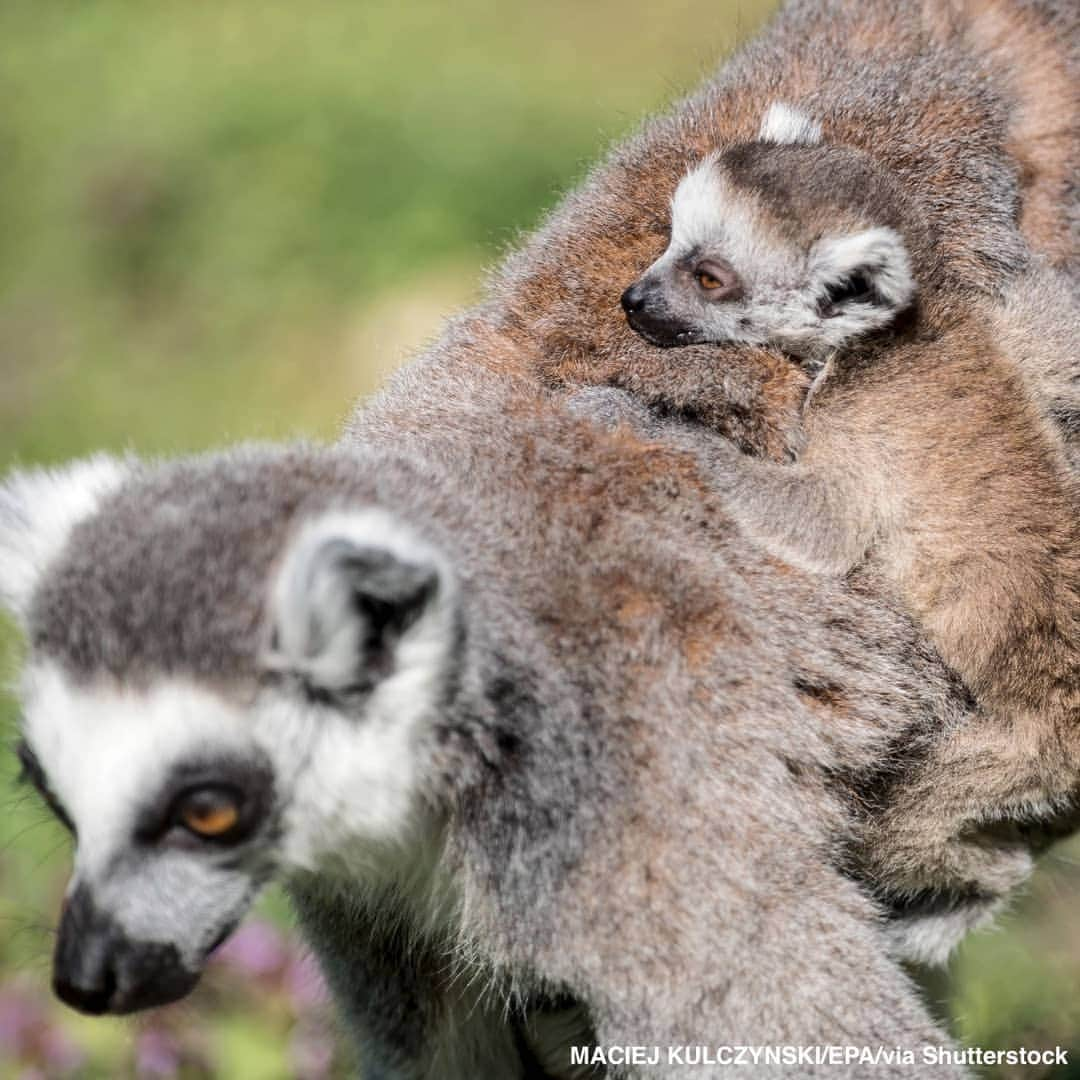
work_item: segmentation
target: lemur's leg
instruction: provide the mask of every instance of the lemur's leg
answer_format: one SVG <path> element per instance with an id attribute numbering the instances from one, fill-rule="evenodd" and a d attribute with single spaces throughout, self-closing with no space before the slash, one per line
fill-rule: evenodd
<path id="1" fill-rule="evenodd" d="M 875 537 L 876 527 L 872 503 L 863 490 L 857 473 L 825 477 L 810 465 L 785 464 L 749 457 L 731 442 L 707 429 L 684 421 L 657 416 L 626 392 L 614 388 L 596 387 L 577 392 L 569 401 L 570 410 L 610 427 L 628 425 L 645 438 L 654 439 L 692 454 L 740 527 L 771 554 L 808 572 L 842 576 L 862 560 Z"/>
<path id="2" fill-rule="evenodd" d="M 900 880 L 947 881 L 956 888 L 987 879 L 1002 893 L 1027 876 L 1028 850 L 1075 827 L 1080 781 L 1080 613 L 1078 540 L 1070 523 L 1042 518 L 1034 545 L 1022 534 L 1014 544 L 986 542 L 987 524 L 974 514 L 954 527 L 952 548 L 924 544 L 917 554 L 922 576 L 932 587 L 906 590 L 921 626 L 978 701 L 981 712 L 940 733 L 926 758 L 913 759 L 887 791 L 877 827 L 880 851 Z M 1019 520 L 1018 529 L 1028 530 L 1027 520 Z"/>
<path id="3" fill-rule="evenodd" d="M 981 547 L 977 531 L 961 549 L 971 554 L 931 573 L 930 580 L 948 582 L 950 586 L 917 596 L 919 622 L 977 699 L 981 710 L 942 730 L 925 754 L 906 761 L 875 799 L 880 807 L 869 826 L 866 848 L 878 865 L 874 875 L 899 896 L 976 890 L 1002 896 L 1028 876 L 1031 852 L 1076 828 L 1080 791 L 1080 626 L 1075 615 L 1080 605 L 1072 584 L 1080 578 L 1072 557 L 1077 545 L 1066 533 L 1051 546 L 1058 552 L 1049 572 L 1037 557 L 1002 562 L 998 546 Z"/>
<path id="4" fill-rule="evenodd" d="M 1077 813 L 1069 791 L 1055 783 L 1049 788 L 1039 766 L 1045 762 L 1057 774 L 1060 755 L 993 716 L 976 714 L 967 723 L 935 740 L 927 756 L 911 766 L 881 794 L 882 806 L 869 811 L 861 837 L 865 873 L 886 895 L 901 905 L 906 901 L 928 902 L 944 909 L 950 895 L 1004 896 L 1029 876 L 1033 853 L 1074 829 Z"/>
<path id="5" fill-rule="evenodd" d="M 412 937 L 380 904 L 368 905 L 346 886 L 333 887 L 315 875 L 295 877 L 288 889 L 305 938 L 316 954 L 362 1064 L 364 1076 L 384 1080 L 474 1080 L 478 1076 L 506 1077 L 513 1080 L 533 1075 L 522 1060 L 522 1038 L 499 998 L 471 985 L 469 979 L 452 970 L 452 950 L 447 943 L 437 944 Z"/>

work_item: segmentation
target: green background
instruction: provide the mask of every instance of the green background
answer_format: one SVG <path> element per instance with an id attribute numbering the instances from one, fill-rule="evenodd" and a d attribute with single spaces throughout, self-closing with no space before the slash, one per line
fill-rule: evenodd
<path id="1" fill-rule="evenodd" d="M 607 146 L 694 83 L 761 20 L 771 3 L 519 2 L 220 2 L 3 0 L 0 9 L 0 465 L 56 461 L 103 447 L 164 455 L 253 436 L 332 435 L 351 405 L 438 328 L 444 316 L 475 296 L 483 269 L 539 218 Z M 324 1006 L 296 1001 L 280 966 L 255 977 L 241 965 L 215 967 L 190 1001 L 141 1021 L 88 1021 L 52 1003 L 47 991 L 51 932 L 69 860 L 68 843 L 31 793 L 13 786 L 14 762 L 3 755 L 0 781 L 0 1076 L 214 1075 L 236 1079 L 339 1075 L 343 1061 L 302 1063 L 303 1045 L 329 1024 Z M 1080 872 L 1063 847 L 1054 852 L 999 929 L 974 937 L 928 990 L 961 1039 L 989 1047 L 1066 1045 L 1080 1053 Z M 284 905 L 271 896 L 255 925 L 288 930 Z M 174 1071 L 149 1072 L 154 1039 L 171 1046 Z M 0 632 L 0 653 L 8 675 L 17 672 L 17 639 Z M 1046 1071 L 999 1070 L 996 1077 L 1049 1075 Z M 10 730 L 13 704 L 8 698 L 1 721 Z"/>

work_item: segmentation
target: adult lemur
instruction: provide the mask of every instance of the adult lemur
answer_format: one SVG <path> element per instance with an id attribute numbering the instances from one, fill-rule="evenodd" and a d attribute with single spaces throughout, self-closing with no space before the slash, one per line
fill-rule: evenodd
<path id="1" fill-rule="evenodd" d="M 672 382 L 669 358 L 628 331 L 616 306 L 620 289 L 665 248 L 666 204 L 685 167 L 719 145 L 751 137 L 770 101 L 803 103 L 848 145 L 882 144 L 906 182 L 937 192 L 936 222 L 966 280 L 990 289 L 1023 248 L 1003 238 L 1020 212 L 1028 240 L 1066 260 L 1071 236 L 1074 107 L 1038 108 L 1047 93 L 1071 102 L 1070 3 L 928 4 L 797 2 L 700 94 L 617 152 L 495 280 L 493 296 L 353 424 L 369 451 L 239 455 L 131 477 L 123 468 L 20 480 L 6 488 L 4 584 L 17 604 L 54 612 L 35 644 L 27 700 L 28 774 L 53 783 L 79 828 L 78 881 L 118 883 L 73 892 L 62 947 L 82 925 L 95 949 L 60 948 L 61 975 L 86 1007 L 128 1008 L 154 1000 L 140 963 L 173 995 L 187 987 L 201 954 L 266 874 L 319 859 L 319 874 L 294 873 L 292 887 L 371 1063 L 401 1077 L 543 1074 L 535 1032 L 555 1017 L 567 989 L 588 1004 L 600 1040 L 679 1042 L 706 1029 L 753 1038 L 892 1042 L 938 1038 L 880 948 L 865 897 L 833 870 L 850 870 L 850 809 L 967 717 L 952 686 L 902 621 L 882 610 L 876 582 L 833 585 L 740 552 L 740 542 L 698 530 L 723 518 L 696 463 L 623 435 L 590 434 L 533 400 L 538 379 L 558 392 L 615 381 L 670 409 L 694 412 L 750 449 L 780 459 L 790 452 L 808 379 L 777 351 L 742 350 L 721 370 L 710 347 L 682 350 L 682 382 Z M 370 710 L 427 667 L 399 664 L 448 611 L 419 606 L 455 579 L 462 645 L 449 700 L 468 707 L 407 728 L 414 749 L 362 787 L 344 770 L 369 778 L 350 748 L 381 753 L 399 733 Z M 266 640 L 267 585 L 306 565 L 327 497 L 350 519 L 375 503 L 392 516 L 364 517 L 363 558 L 351 559 L 356 533 L 330 541 L 363 595 L 364 626 L 277 602 L 301 621 Z M 941 947 L 999 887 L 948 896 L 917 924 Z M 318 647 L 297 657 L 295 643 L 354 643 L 370 666 L 344 687 Z M 409 843 L 400 844 L 397 811 L 430 779 Z M 450 807 L 440 858 L 424 859 L 424 826 Z M 470 962 L 495 993 L 475 1001 L 452 976 Z M 167 883 L 176 905 L 124 905 L 155 879 Z M 86 782 L 79 751 L 117 783 Z M 215 751 L 208 776 L 191 747 L 203 737 Z M 501 999 L 529 1019 L 520 1029 L 502 1022 Z M 168 789 L 167 764 L 196 766 Z M 109 766 L 126 749 L 142 767 Z M 131 857 L 106 865 L 113 840 Z M 378 448 L 406 446 L 410 465 Z M 169 950 L 137 948 L 151 934 Z"/>
<path id="2" fill-rule="evenodd" d="M 257 447 L 155 467 L 100 458 L 59 472 L 15 474 L 0 489 L 0 594 L 20 614 L 31 647 L 21 688 L 24 768 L 76 835 L 75 869 L 57 939 L 54 979 L 60 997 L 89 1012 L 124 1012 L 180 997 L 267 880 L 283 876 L 360 1046 L 367 1075 L 456 1079 L 571 1076 L 569 1045 L 659 1047 L 658 1065 L 610 1070 L 610 1076 L 697 1076 L 681 1046 L 897 1046 L 916 1052 L 916 1066 L 801 1061 L 799 1076 L 923 1075 L 925 1050 L 946 1044 L 887 953 L 874 906 L 845 873 L 848 778 L 877 768 L 895 741 L 911 747 L 966 715 L 965 697 L 906 621 L 863 591 L 803 575 L 746 552 L 691 458 L 576 419 L 528 384 L 452 379 L 468 363 L 503 363 L 506 341 L 466 339 L 442 354 L 444 382 L 404 449 Z M 763 1059 L 754 1076 L 788 1075 L 791 1069 Z"/>

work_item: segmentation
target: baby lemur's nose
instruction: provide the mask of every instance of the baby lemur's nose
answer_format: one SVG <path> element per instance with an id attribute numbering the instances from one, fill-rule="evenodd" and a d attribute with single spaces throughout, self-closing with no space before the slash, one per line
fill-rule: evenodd
<path id="1" fill-rule="evenodd" d="M 635 282 L 622 293 L 620 300 L 621 307 L 628 315 L 641 311 L 645 305 L 646 299 L 646 290 L 640 282 Z"/>

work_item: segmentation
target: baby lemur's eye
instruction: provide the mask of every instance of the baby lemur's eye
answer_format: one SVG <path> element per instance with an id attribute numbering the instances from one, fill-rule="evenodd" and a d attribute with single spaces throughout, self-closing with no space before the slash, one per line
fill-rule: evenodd
<path id="1" fill-rule="evenodd" d="M 694 266 L 693 275 L 699 289 L 711 299 L 720 300 L 735 299 L 742 295 L 742 283 L 734 269 L 725 263 L 714 260 L 702 260 Z"/>

